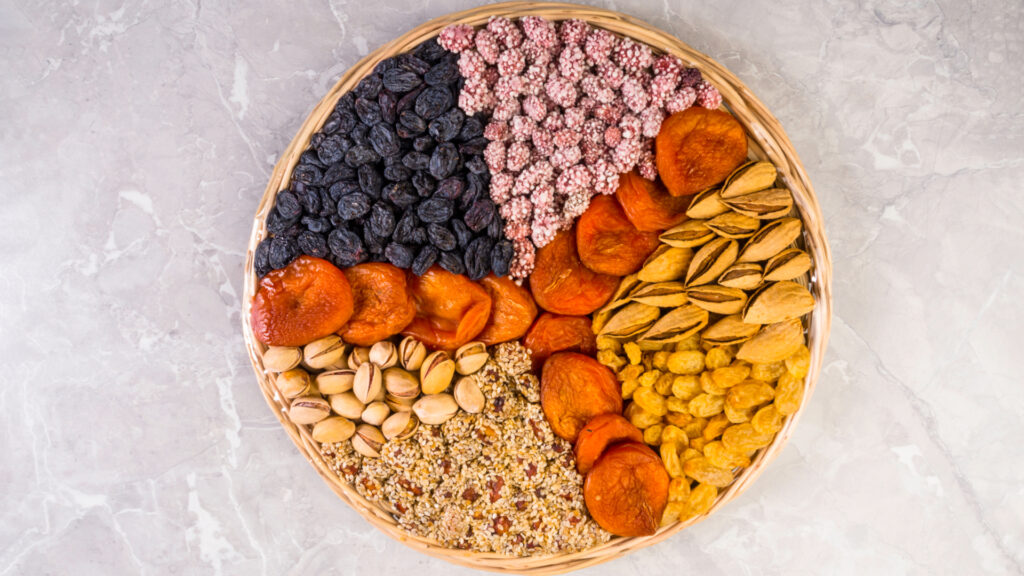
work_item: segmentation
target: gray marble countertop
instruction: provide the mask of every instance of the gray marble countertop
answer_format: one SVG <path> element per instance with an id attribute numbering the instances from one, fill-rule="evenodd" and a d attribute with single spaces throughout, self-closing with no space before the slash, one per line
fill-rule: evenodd
<path id="1" fill-rule="evenodd" d="M 0 353 L 5 380 L 0 393 L 0 574 L 469 574 L 385 537 L 335 498 L 286 437 L 258 391 L 241 339 L 239 313 L 243 261 L 254 210 L 276 158 L 314 105 L 341 73 L 369 51 L 428 18 L 476 4 L 467 0 L 109 1 L 64 3 L 0 0 Z M 584 572 L 588 574 L 990 574 L 1024 572 L 1024 370 L 1015 350 L 1024 340 L 1024 112 L 1024 6 L 1019 0 L 878 2 L 616 0 L 596 3 L 637 16 L 678 36 L 730 68 L 767 104 L 786 128 L 820 195 L 835 261 L 835 319 L 822 379 L 791 442 L 755 485 L 714 517 L 661 544 Z"/>

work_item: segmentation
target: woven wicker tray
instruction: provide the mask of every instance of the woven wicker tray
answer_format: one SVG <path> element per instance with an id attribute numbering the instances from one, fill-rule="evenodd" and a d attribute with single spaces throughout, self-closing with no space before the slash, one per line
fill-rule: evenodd
<path id="1" fill-rule="evenodd" d="M 242 319 L 246 346 L 263 395 L 288 435 L 332 490 L 377 528 L 415 549 L 457 564 L 498 572 L 544 575 L 562 573 L 604 562 L 661 541 L 709 516 L 747 489 L 777 455 L 791 435 L 811 395 L 820 372 L 829 334 L 832 309 L 831 282 L 831 259 L 820 210 L 811 185 L 797 155 L 780 124 L 766 108 L 736 77 L 715 61 L 668 34 L 634 18 L 612 11 L 563 3 L 507 2 L 454 13 L 424 23 L 371 53 L 346 72 L 315 107 L 276 164 L 256 213 L 246 260 Z M 303 150 L 334 108 L 338 99 L 351 89 L 383 59 L 412 49 L 453 22 L 481 26 L 494 14 L 513 18 L 532 14 L 554 20 L 581 18 L 593 25 L 646 43 L 658 51 L 674 54 L 690 65 L 699 68 L 705 78 L 719 88 L 725 105 L 747 130 L 750 157 L 775 163 L 782 183 L 792 191 L 796 209 L 804 224 L 802 247 L 812 256 L 815 266 L 806 282 L 818 303 L 806 322 L 811 359 L 810 371 L 805 381 L 804 402 L 799 412 L 788 417 L 771 445 L 757 453 L 750 467 L 742 471 L 732 485 L 722 491 L 709 513 L 663 528 L 650 537 L 616 538 L 603 545 L 576 553 L 519 558 L 445 548 L 432 541 L 402 531 L 390 514 L 368 501 L 327 467 L 307 429 L 291 424 L 286 415 L 287 403 L 277 391 L 273 375 L 264 371 L 261 355 L 265 347 L 255 339 L 250 323 L 250 307 L 255 291 L 254 250 L 266 234 L 266 217 L 273 207 L 277 191 L 285 188 Z"/>

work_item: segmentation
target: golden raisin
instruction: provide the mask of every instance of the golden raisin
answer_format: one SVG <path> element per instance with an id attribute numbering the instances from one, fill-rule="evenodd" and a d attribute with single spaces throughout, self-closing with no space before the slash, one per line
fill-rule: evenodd
<path id="1" fill-rule="evenodd" d="M 723 432 L 721 440 L 722 444 L 730 451 L 741 454 L 764 447 L 770 444 L 774 435 L 758 433 L 749 422 L 731 426 Z"/>
<path id="2" fill-rule="evenodd" d="M 769 401 L 774 397 L 775 391 L 769 384 L 754 380 L 750 380 L 734 386 L 728 391 L 727 400 L 731 407 L 737 410 L 743 410 L 754 407 Z"/>
<path id="3" fill-rule="evenodd" d="M 782 427 L 783 416 L 780 414 L 775 405 L 769 405 L 760 408 L 750 421 L 753 428 L 758 432 L 762 434 L 776 434 Z"/>
<path id="4" fill-rule="evenodd" d="M 673 396 L 680 399 L 688 401 L 702 392 L 698 377 L 694 375 L 680 375 L 673 378 L 671 390 Z"/>
<path id="5" fill-rule="evenodd" d="M 687 501 L 688 506 L 684 514 L 680 516 L 680 520 L 700 515 L 708 512 L 713 506 L 718 494 L 717 488 L 713 486 L 704 484 L 699 484 L 693 488 Z"/>
<path id="6" fill-rule="evenodd" d="M 682 427 L 688 438 L 696 438 L 702 435 L 702 431 L 706 426 L 708 422 L 707 418 L 699 417 L 693 417 L 691 421 L 686 424 Z"/>
<path id="7" fill-rule="evenodd" d="M 802 345 L 796 352 L 784 361 L 787 371 L 796 378 L 803 378 L 808 374 L 810 363 L 810 352 L 807 347 Z"/>
<path id="8" fill-rule="evenodd" d="M 633 401 L 638 404 L 646 412 L 660 417 L 666 414 L 668 410 L 666 404 L 665 398 L 650 386 L 640 386 L 633 394 Z"/>
<path id="9" fill-rule="evenodd" d="M 670 373 L 662 373 L 654 385 L 655 390 L 662 396 L 667 396 L 671 394 L 671 389 L 675 376 Z"/>
<path id="10" fill-rule="evenodd" d="M 689 497 L 691 491 L 690 480 L 681 476 L 673 476 L 669 486 L 669 502 L 686 502 Z"/>
<path id="11" fill-rule="evenodd" d="M 704 370 L 704 354 L 694 349 L 689 351 L 680 351 L 672 353 L 669 357 L 667 362 L 668 370 L 676 374 L 698 374 Z"/>
<path id="12" fill-rule="evenodd" d="M 689 411 L 692 415 L 705 418 L 710 417 L 722 412 L 725 404 L 725 395 L 700 394 L 689 402 Z"/>
<path id="13" fill-rule="evenodd" d="M 705 365 L 708 370 L 712 370 L 723 367 L 728 366 L 732 359 L 724 347 L 714 347 L 708 351 L 705 357 Z"/>
<path id="14" fill-rule="evenodd" d="M 723 432 L 731 423 L 724 412 L 715 416 L 709 420 L 708 424 L 705 428 L 702 435 L 706 441 L 710 441 L 720 436 Z"/>
<path id="15" fill-rule="evenodd" d="M 802 400 L 803 390 L 803 379 L 794 376 L 788 372 L 780 377 L 775 390 L 775 405 L 779 413 L 783 415 L 789 415 L 795 413 L 798 409 Z"/>
<path id="16" fill-rule="evenodd" d="M 711 376 L 716 385 L 721 388 L 729 388 L 743 382 L 748 376 L 750 372 L 750 365 L 739 360 L 731 365 L 715 369 L 711 372 Z"/>
<path id="17" fill-rule="evenodd" d="M 661 434 L 663 430 L 663 425 L 659 423 L 660 424 L 655 424 L 643 430 L 643 439 L 645 443 L 654 446 L 660 445 Z"/>
<path id="18" fill-rule="evenodd" d="M 786 367 L 784 363 L 780 361 L 766 364 L 756 363 L 751 366 L 750 378 L 766 382 L 772 382 L 779 378 L 782 374 L 786 372 Z"/>
<path id="19" fill-rule="evenodd" d="M 661 444 L 659 451 L 665 468 L 671 478 L 679 478 L 684 475 L 682 465 L 679 459 L 677 447 L 675 443 L 669 442 Z M 671 492 L 671 483 L 670 490 Z"/>
<path id="20" fill-rule="evenodd" d="M 727 389 L 719 386 L 713 379 L 711 372 L 704 371 L 699 377 L 701 388 L 705 393 L 717 395 L 724 395 L 727 391 Z"/>
<path id="21" fill-rule="evenodd" d="M 642 353 L 638 345 L 634 342 L 628 342 L 623 345 L 623 350 L 627 357 L 630 364 L 633 365 L 639 365 L 642 358 Z"/>
<path id="22" fill-rule="evenodd" d="M 680 427 L 670 424 L 662 428 L 661 443 L 673 443 L 680 447 L 684 447 L 688 445 L 688 438 L 685 432 Z"/>
<path id="23" fill-rule="evenodd" d="M 689 413 L 672 411 L 670 407 L 670 411 L 664 418 L 668 423 L 681 428 L 692 422 L 693 418 Z M 672 402 L 671 398 L 668 402 Z"/>
<path id="24" fill-rule="evenodd" d="M 724 413 L 729 421 L 734 424 L 748 422 L 755 412 L 757 408 L 753 407 L 739 410 L 732 407 L 732 405 L 726 402 L 723 408 Z"/>
<path id="25" fill-rule="evenodd" d="M 709 462 L 706 457 L 700 457 L 688 461 L 683 465 L 684 473 L 689 477 L 701 483 L 717 487 L 725 487 L 732 483 L 734 479 L 730 470 L 716 466 Z"/>
<path id="26" fill-rule="evenodd" d="M 722 443 L 718 441 L 706 443 L 703 451 L 704 455 L 711 464 L 717 467 L 729 470 L 739 467 L 744 468 L 750 466 L 750 459 L 743 455 L 729 451 Z"/>

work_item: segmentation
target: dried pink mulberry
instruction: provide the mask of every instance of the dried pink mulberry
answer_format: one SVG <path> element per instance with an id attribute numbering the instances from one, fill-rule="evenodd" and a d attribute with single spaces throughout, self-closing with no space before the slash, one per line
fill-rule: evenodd
<path id="1" fill-rule="evenodd" d="M 678 90 L 665 101 L 665 109 L 667 113 L 672 114 L 685 110 L 692 106 L 696 100 L 696 91 L 691 87 L 687 86 Z"/>
<path id="2" fill-rule="evenodd" d="M 519 19 L 520 26 L 526 37 L 540 46 L 546 49 L 554 48 L 557 42 L 557 37 L 554 23 L 540 17 L 532 16 L 526 16 Z"/>
<path id="3" fill-rule="evenodd" d="M 619 89 L 626 77 L 626 75 L 622 68 L 610 61 L 604 61 L 597 66 L 597 71 L 598 75 L 604 82 L 606 86 L 614 90 Z"/>
<path id="4" fill-rule="evenodd" d="M 525 66 L 525 58 L 523 54 L 520 50 L 513 48 L 509 48 L 499 55 L 497 63 L 497 70 L 499 75 L 504 76 L 514 76 L 520 74 L 523 70 Z"/>
<path id="5" fill-rule="evenodd" d="M 657 74 L 672 74 L 677 75 L 683 70 L 683 63 L 678 57 L 667 54 L 656 56 L 652 65 L 653 70 Z"/>
<path id="6" fill-rule="evenodd" d="M 524 113 L 536 122 L 540 122 L 547 116 L 547 107 L 543 99 L 535 95 L 530 95 L 524 98 L 522 106 Z"/>
<path id="7" fill-rule="evenodd" d="M 489 170 L 493 173 L 501 172 L 505 168 L 506 162 L 506 149 L 505 144 L 501 141 L 496 140 L 488 143 L 484 150 L 484 158 Z"/>
<path id="8" fill-rule="evenodd" d="M 484 137 L 492 141 L 503 141 L 510 137 L 510 133 L 508 123 L 492 121 L 485 126 L 484 131 Z"/>
<path id="9" fill-rule="evenodd" d="M 492 200 L 499 205 L 508 201 L 511 196 L 512 187 L 514 182 L 514 177 L 510 172 L 492 172 L 489 191 Z"/>
<path id="10" fill-rule="evenodd" d="M 597 28 L 592 28 L 587 37 L 584 44 L 584 51 L 587 57 L 587 62 L 592 65 L 596 65 L 608 59 L 616 42 L 616 37 L 609 31 Z"/>
<path id="11" fill-rule="evenodd" d="M 459 57 L 458 64 L 461 75 L 468 80 L 471 79 L 482 78 L 487 65 L 480 53 L 475 50 L 467 49 L 462 52 Z"/>
<path id="12" fill-rule="evenodd" d="M 636 42 L 629 38 L 622 38 L 615 47 L 612 54 L 612 60 L 621 66 L 626 73 L 630 73 L 640 71 L 647 68 L 652 64 L 653 58 L 651 50 L 648 45 Z"/>
<path id="13" fill-rule="evenodd" d="M 646 90 L 636 79 L 631 77 L 625 79 L 621 88 L 621 92 L 623 101 L 630 110 L 636 113 L 640 112 L 646 108 L 649 100 Z"/>
<path id="14" fill-rule="evenodd" d="M 488 64 L 495 64 L 500 54 L 500 45 L 492 32 L 486 29 L 482 29 L 477 32 L 475 38 L 475 42 L 476 50 Z"/>
<path id="15" fill-rule="evenodd" d="M 660 108 L 651 106 L 640 113 L 641 129 L 641 135 L 647 138 L 654 138 L 658 135 L 662 123 L 664 119 L 664 114 Z"/>
<path id="16" fill-rule="evenodd" d="M 696 94 L 696 103 L 703 108 L 712 109 L 716 109 L 722 104 L 722 97 L 717 88 L 706 82 L 702 81 L 695 86 Z"/>
<path id="17" fill-rule="evenodd" d="M 494 34 L 495 39 L 507 48 L 516 48 L 522 43 L 522 34 L 514 22 L 506 18 L 498 16 L 492 16 L 487 25 L 487 30 Z"/>
<path id="18" fill-rule="evenodd" d="M 526 278 L 534 270 L 536 252 L 533 243 L 528 239 L 525 238 L 514 242 L 514 248 L 515 256 L 513 261 L 510 266 L 510 275 L 515 278 Z"/>
<path id="19" fill-rule="evenodd" d="M 473 45 L 475 30 L 472 26 L 461 24 L 455 24 L 445 28 L 438 34 L 438 42 L 442 47 L 451 52 L 458 53 L 468 48 Z"/>
<path id="20" fill-rule="evenodd" d="M 536 126 L 536 122 L 528 116 L 518 115 L 512 118 L 510 125 L 513 139 L 519 142 L 524 142 L 531 139 Z"/>
<path id="21" fill-rule="evenodd" d="M 552 76 L 548 78 L 545 87 L 546 94 L 553 102 L 563 107 L 570 107 L 574 105 L 578 96 L 577 90 L 573 82 L 560 76 Z"/>
<path id="22" fill-rule="evenodd" d="M 583 75 L 585 63 L 585 58 L 582 49 L 578 46 L 574 45 L 570 45 L 565 47 L 559 56 L 558 63 L 560 75 L 565 78 L 573 82 L 578 82 Z"/>

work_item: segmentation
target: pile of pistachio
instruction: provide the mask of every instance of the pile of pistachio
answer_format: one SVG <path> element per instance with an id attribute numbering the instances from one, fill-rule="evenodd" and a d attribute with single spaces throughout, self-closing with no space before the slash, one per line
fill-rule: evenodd
<path id="1" fill-rule="evenodd" d="M 485 345 L 479 342 L 468 343 L 456 350 L 453 356 L 444 351 L 428 352 L 424 344 L 409 336 L 399 343 L 380 341 L 369 347 L 349 347 L 335 334 L 311 342 L 303 347 L 269 347 L 262 355 L 264 369 L 276 375 L 272 380 L 282 396 L 290 400 L 288 416 L 296 425 L 312 425 L 311 437 L 317 442 L 332 443 L 350 440 L 354 449 L 364 456 L 376 458 L 387 440 L 409 438 L 421 424 L 440 425 L 453 416 L 461 409 L 469 413 L 478 413 L 483 409 L 485 398 L 474 375 L 490 358 Z"/>
<path id="2" fill-rule="evenodd" d="M 750 162 L 738 168 L 721 186 L 696 195 L 686 213 L 691 219 L 661 234 L 662 245 L 650 256 L 640 271 L 623 279 L 611 302 L 594 314 L 593 329 L 598 338 L 637 343 L 644 350 L 656 350 L 699 333 L 705 345 L 740 345 L 736 358 L 753 362 L 773 362 L 787 357 L 803 344 L 803 327 L 799 319 L 813 309 L 816 301 L 806 287 L 794 281 L 811 270 L 811 256 L 793 245 L 802 233 L 801 219 L 789 216 L 794 202 L 788 189 L 774 186 L 778 173 L 770 162 Z"/>

